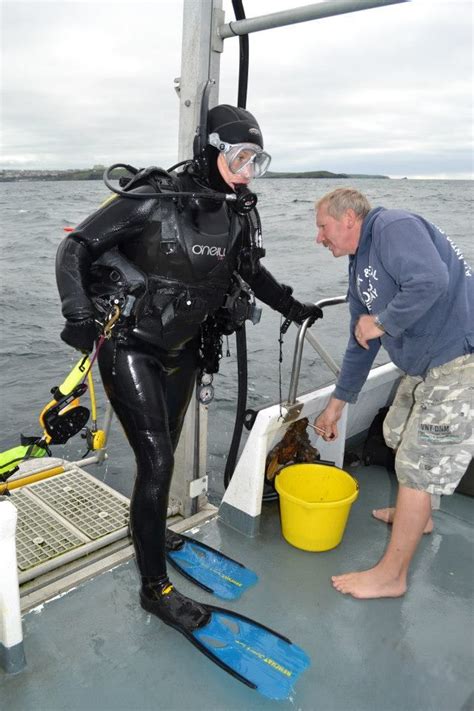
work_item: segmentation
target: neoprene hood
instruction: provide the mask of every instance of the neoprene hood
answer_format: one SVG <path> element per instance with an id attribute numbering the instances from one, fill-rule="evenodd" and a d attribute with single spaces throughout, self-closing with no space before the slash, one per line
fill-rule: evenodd
<path id="1" fill-rule="evenodd" d="M 253 115 L 248 111 L 242 108 L 223 104 L 211 109 L 208 114 L 207 128 L 208 134 L 215 132 L 219 134 L 220 139 L 231 144 L 242 143 L 252 143 L 257 145 L 261 148 L 264 147 L 262 134 L 258 123 Z"/>
<path id="2" fill-rule="evenodd" d="M 218 150 L 207 143 L 208 137 L 211 133 L 218 133 L 220 138 L 227 143 L 254 143 L 263 149 L 263 137 L 258 123 L 253 115 L 245 109 L 225 104 L 220 104 L 208 110 L 205 135 L 205 145 L 201 146 L 202 154 L 198 153 L 199 142 L 195 141 L 194 148 L 194 157 L 198 160 L 210 186 L 218 192 L 229 193 L 233 190 L 225 183 L 217 167 Z M 204 162 L 199 160 L 204 153 Z"/>

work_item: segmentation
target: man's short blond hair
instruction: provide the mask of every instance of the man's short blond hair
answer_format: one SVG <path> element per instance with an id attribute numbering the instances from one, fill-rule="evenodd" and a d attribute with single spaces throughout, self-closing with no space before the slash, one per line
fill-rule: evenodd
<path id="1" fill-rule="evenodd" d="M 353 209 L 355 213 L 362 221 L 371 210 L 370 204 L 365 196 L 354 188 L 340 188 L 326 194 L 315 203 L 316 211 L 321 207 L 326 208 L 329 215 L 339 220 L 348 209 Z"/>

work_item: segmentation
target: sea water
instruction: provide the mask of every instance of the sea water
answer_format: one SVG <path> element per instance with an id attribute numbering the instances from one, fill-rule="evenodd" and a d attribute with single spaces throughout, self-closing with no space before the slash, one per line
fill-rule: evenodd
<path id="1" fill-rule="evenodd" d="M 64 228 L 76 225 L 95 209 L 107 195 L 107 189 L 97 181 L 41 182 L 21 181 L 1 184 L 1 253 L 0 363 L 1 405 L 0 450 L 16 445 L 20 435 L 41 435 L 38 414 L 50 397 L 50 388 L 59 384 L 79 356 L 58 338 L 63 323 L 55 281 L 55 256 L 58 245 L 65 235 Z M 335 259 L 329 251 L 315 244 L 314 200 L 336 187 L 352 185 L 366 194 L 373 206 L 408 209 L 422 215 L 445 230 L 470 263 L 474 265 L 474 245 L 472 225 L 473 182 L 467 181 L 364 179 L 346 180 L 263 179 L 254 184 L 259 197 L 258 206 L 262 221 L 266 268 L 279 280 L 292 286 L 297 299 L 311 301 L 345 294 L 347 289 L 347 258 Z M 261 323 L 247 326 L 248 352 L 248 408 L 257 409 L 286 398 L 288 393 L 296 328 L 292 325 L 284 338 L 283 363 L 279 364 L 279 315 L 264 305 Z M 215 397 L 209 409 L 209 452 L 208 465 L 211 493 L 217 498 L 223 489 L 222 478 L 233 429 L 237 395 L 236 349 L 234 337 L 229 337 L 230 357 L 223 357 L 219 374 L 214 377 Z M 120 426 L 114 420 L 109 449 L 109 460 L 100 467 L 92 467 L 90 472 L 129 497 L 133 486 L 134 459 Z M 337 362 L 341 361 L 348 335 L 347 305 L 327 307 L 324 318 L 313 327 L 313 332 Z M 306 392 L 334 380 L 331 372 L 310 345 L 306 343 L 298 392 Z M 76 435 L 65 447 L 54 447 L 54 455 L 78 460 L 86 451 L 85 441 Z M 100 415 L 104 412 L 104 395 L 98 387 Z M 387 362 L 387 356 L 381 351 L 376 363 Z"/>

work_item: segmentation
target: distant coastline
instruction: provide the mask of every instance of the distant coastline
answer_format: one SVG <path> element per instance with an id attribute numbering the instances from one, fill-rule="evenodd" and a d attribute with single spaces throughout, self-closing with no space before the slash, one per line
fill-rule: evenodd
<path id="1" fill-rule="evenodd" d="M 0 170 L 0 182 L 33 181 L 66 181 L 89 180 L 102 180 L 105 166 L 94 166 L 93 168 L 87 169 L 49 170 Z M 264 176 L 269 179 L 346 179 L 354 178 L 377 179 L 390 179 L 389 176 L 381 175 L 334 173 L 328 171 L 312 171 L 308 172 L 269 172 Z M 117 177 L 121 174 L 119 170 L 114 173 Z"/>
<path id="2" fill-rule="evenodd" d="M 308 172 L 268 172 L 265 176 L 266 178 L 281 179 L 279 178 L 304 179 L 350 179 L 354 178 L 371 179 L 390 179 L 390 176 L 381 175 L 359 174 L 335 173 L 328 171 L 312 171 Z"/>

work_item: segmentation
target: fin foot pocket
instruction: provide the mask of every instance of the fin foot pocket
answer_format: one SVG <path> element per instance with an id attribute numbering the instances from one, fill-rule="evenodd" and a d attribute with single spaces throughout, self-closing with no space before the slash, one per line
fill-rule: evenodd
<path id="1" fill-rule="evenodd" d="M 140 600 L 142 608 L 158 617 L 164 622 L 184 632 L 191 632 L 204 626 L 209 622 L 211 614 L 204 606 L 178 592 L 171 584 L 163 588 L 151 585 L 144 585 L 140 594 Z"/>
<path id="2" fill-rule="evenodd" d="M 178 550 L 182 548 L 185 542 L 184 537 L 167 528 L 165 535 L 165 544 L 167 553 L 173 551 Z"/>

